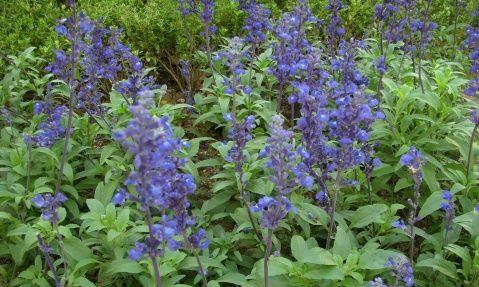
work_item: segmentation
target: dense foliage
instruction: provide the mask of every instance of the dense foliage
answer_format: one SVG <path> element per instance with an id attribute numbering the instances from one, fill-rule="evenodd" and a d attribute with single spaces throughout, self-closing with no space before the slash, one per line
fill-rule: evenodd
<path id="1" fill-rule="evenodd" d="M 32 11 L 44 18 L 23 15 L 15 22 L 9 22 L 2 50 L 16 53 L 6 59 L 0 87 L 0 286 L 315 286 L 479 286 L 479 199 L 476 134 L 479 126 L 479 10 L 467 1 L 411 0 L 353 1 L 269 1 L 243 0 L 113 1 L 67 1 L 63 4 L 47 1 Z M 38 25 L 37 33 L 21 31 L 33 26 Z M 2 4 L 8 11 L 13 4 Z"/>

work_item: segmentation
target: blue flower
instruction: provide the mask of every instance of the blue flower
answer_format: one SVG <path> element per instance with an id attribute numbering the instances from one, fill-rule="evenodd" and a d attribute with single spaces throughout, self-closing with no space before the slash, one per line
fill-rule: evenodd
<path id="1" fill-rule="evenodd" d="M 406 230 L 406 226 L 403 220 L 402 219 L 398 219 L 400 220 L 395 221 L 392 223 L 392 227 L 397 228 L 402 230 Z"/>
<path id="2" fill-rule="evenodd" d="M 385 267 L 392 267 L 391 273 L 393 277 L 395 277 L 398 281 L 402 281 L 405 285 L 406 287 L 410 287 L 414 285 L 414 278 L 413 269 L 411 265 L 407 259 L 402 257 L 399 257 L 395 260 L 391 257 L 390 256 L 385 264 Z"/>
<path id="3" fill-rule="evenodd" d="M 275 197 L 264 196 L 255 204 L 251 207 L 251 211 L 261 213 L 260 219 L 260 223 L 262 227 L 274 230 L 278 227 L 282 219 L 291 211 L 295 211 L 288 198 L 284 196 L 279 195 Z"/>
<path id="4" fill-rule="evenodd" d="M 58 212 L 57 214 L 58 209 L 63 203 L 67 201 L 67 197 L 61 192 L 57 192 L 56 194 L 52 195 L 51 193 L 39 194 L 35 196 L 32 200 L 33 205 L 41 210 L 42 214 L 42 218 L 47 221 L 49 221 L 55 224 L 58 222 Z"/>

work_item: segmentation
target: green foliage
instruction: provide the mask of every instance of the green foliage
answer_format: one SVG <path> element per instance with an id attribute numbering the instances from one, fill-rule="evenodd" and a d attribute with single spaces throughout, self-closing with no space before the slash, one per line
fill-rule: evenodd
<path id="1" fill-rule="evenodd" d="M 331 248 L 324 249 L 329 221 L 329 213 L 314 201 L 312 192 L 296 187 L 289 197 L 297 211 L 288 215 L 273 235 L 273 255 L 269 261 L 270 286 L 313 287 L 366 286 L 376 275 L 391 279 L 385 263 L 389 258 L 405 255 L 410 240 L 407 231 L 392 227 L 391 223 L 408 215 L 407 199 L 412 196 L 414 184 L 407 169 L 399 165 L 399 158 L 413 145 L 423 151 L 428 160 L 424 170 L 419 212 L 421 220 L 414 228 L 417 238 L 415 272 L 416 286 L 477 286 L 479 271 L 479 215 L 474 210 L 479 194 L 479 172 L 476 166 L 468 176 L 465 167 L 473 125 L 468 119 L 468 112 L 478 104 L 463 97 L 462 91 L 468 79 L 465 56 L 461 51 L 449 58 L 453 43 L 445 27 L 451 14 L 451 1 L 439 1 L 435 18 L 444 22 L 436 42 L 445 43 L 445 49 L 433 47 L 424 60 L 424 94 L 417 85 L 418 77 L 409 58 L 400 49 L 401 43 L 389 47 L 387 54 L 389 69 L 382 79 L 381 108 L 386 118 L 374 124 L 372 139 L 379 144 L 376 154 L 384 164 L 373 171 L 372 202 L 368 202 L 366 177 L 359 168 L 346 172 L 345 178 L 358 181 L 358 186 L 338 186 L 338 206 L 335 216 L 336 231 Z M 35 133 L 43 115 L 32 115 L 33 104 L 45 97 L 47 83 L 59 84 L 53 92 L 55 103 L 68 102 L 68 88 L 42 71 L 50 49 L 60 45 L 52 35 L 53 22 L 66 10 L 60 3 L 49 1 L 20 2 L 18 22 L 10 21 L 0 33 L 11 33 L 0 45 L 7 54 L 34 44 L 41 49 L 28 48 L 16 56 L 5 57 L 4 74 L 0 83 L 0 106 L 2 113 L 0 135 L 0 286 L 51 286 L 54 274 L 46 266 L 45 258 L 38 248 L 37 234 L 53 246 L 51 255 L 67 286 L 154 286 L 153 267 L 148 257 L 136 262 L 127 258 L 128 252 L 136 242 L 145 238 L 148 228 L 135 202 L 118 208 L 111 203 L 112 196 L 123 184 L 127 175 L 133 168 L 133 158 L 112 139 L 115 130 L 125 127 L 131 119 L 127 101 L 116 91 L 111 90 L 103 105 L 109 109 L 103 117 L 92 117 L 74 110 L 72 134 L 60 188 L 69 199 L 59 211 L 59 229 L 40 218 L 31 201 L 35 195 L 54 192 L 65 139 L 58 140 L 51 148 L 29 147 L 22 137 Z M 212 244 L 198 256 L 208 274 L 208 287 L 224 286 L 263 287 L 264 242 L 256 238 L 239 190 L 244 183 L 252 201 L 274 192 L 274 185 L 259 153 L 265 147 L 268 125 L 275 110 L 276 80 L 270 72 L 272 49 L 264 46 L 241 78 L 242 83 L 254 86 L 251 94 L 240 92 L 236 97 L 238 118 L 253 114 L 257 119 L 252 141 L 245 146 L 244 182 L 226 156 L 233 143 L 224 141 L 229 127 L 223 116 L 231 112 L 232 96 L 225 93 L 223 75 L 228 73 L 224 63 L 214 62 L 215 73 L 205 76 L 196 94 L 194 106 L 166 101 L 166 85 L 155 90 L 154 105 L 150 112 L 156 116 L 169 115 L 172 120 L 175 136 L 191 140 L 180 156 L 186 160 L 185 170 L 194 176 L 198 191 L 191 196 L 192 212 L 199 226 L 204 228 Z M 124 28 L 126 42 L 147 61 L 148 66 L 176 67 L 180 54 L 202 64 L 202 55 L 190 52 L 174 0 L 106 0 L 94 1 L 82 0 L 79 7 L 93 17 L 104 16 L 106 24 Z M 158 264 L 165 286 L 185 287 L 202 285 L 195 256 L 182 251 L 167 251 Z M 376 1 L 348 1 L 349 8 L 344 11 L 345 23 L 353 37 L 369 33 L 372 6 Z M 221 34 L 215 40 L 218 46 L 225 41 L 220 37 L 235 35 L 240 31 L 242 14 L 230 0 L 220 0 L 216 20 Z M 360 71 L 370 79 L 370 92 L 376 91 L 379 77 L 373 65 L 379 54 L 378 42 L 370 38 L 359 52 Z M 444 214 L 440 209 L 443 188 L 454 194 L 457 207 L 452 229 L 446 233 L 442 221 Z M 274 1 L 276 14 L 291 6 L 288 1 Z M 313 4 L 314 13 L 324 17 L 324 0 Z M 199 28 L 197 20 L 189 19 L 189 26 L 197 35 Z M 17 14 L 14 4 L 3 3 L 11 15 Z M 32 23 L 39 26 L 36 34 L 30 31 Z M 68 270 L 63 270 L 62 258 L 68 261 Z M 472 148 L 476 159 L 478 148 L 475 142 Z M 154 213 L 153 220 L 159 221 L 162 214 Z M 298 145 L 299 137 L 296 133 L 294 143 Z M 321 38 L 319 31 L 313 38 Z"/>

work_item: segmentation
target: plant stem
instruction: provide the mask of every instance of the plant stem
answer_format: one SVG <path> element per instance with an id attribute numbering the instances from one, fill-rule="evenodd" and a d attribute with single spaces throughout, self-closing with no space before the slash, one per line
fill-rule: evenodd
<path id="1" fill-rule="evenodd" d="M 155 249 L 153 256 L 151 256 L 152 261 L 155 275 L 156 282 L 156 286 L 159 287 L 163 287 L 163 285 L 158 265 L 158 261 L 157 257 L 158 255 L 156 250 Z M 153 228 L 151 212 L 149 206 L 144 206 L 145 208 L 146 218 L 149 231 L 149 236 L 152 242 L 156 241 L 155 240 L 153 234 Z"/>
<path id="2" fill-rule="evenodd" d="M 473 129 L 469 143 L 467 160 L 466 165 L 466 179 L 470 178 L 469 177 L 471 161 L 472 161 L 472 152 L 474 140 L 474 137 L 477 129 L 479 125 L 476 124 Z"/>
<path id="3" fill-rule="evenodd" d="M 194 250 L 194 255 L 198 265 L 199 270 L 201 274 L 202 278 L 203 287 L 207 287 L 208 283 L 206 278 L 206 274 L 203 267 L 199 256 L 197 252 L 195 251 Z"/>
<path id="4" fill-rule="evenodd" d="M 271 228 L 269 228 L 267 237 L 266 242 L 265 241 L 266 247 L 264 257 L 264 287 L 269 287 L 269 272 L 268 263 L 271 252 L 272 246 L 272 238 L 273 232 Z"/>
<path id="5" fill-rule="evenodd" d="M 337 188 L 334 188 L 333 200 L 330 209 L 331 209 L 330 214 L 330 219 L 328 232 L 326 245 L 326 249 L 328 249 L 330 248 L 331 240 L 335 227 L 335 221 L 334 216 L 336 208 L 337 196 Z"/>
<path id="6" fill-rule="evenodd" d="M 206 274 L 203 267 L 198 253 L 193 246 L 189 243 L 187 234 L 186 233 L 186 229 L 183 233 L 183 238 L 186 245 L 189 250 L 194 254 L 196 261 L 197 262 L 201 277 L 202 277 L 202 283 L 204 287 L 207 287 L 207 283 Z"/>
<path id="7" fill-rule="evenodd" d="M 239 173 L 240 189 L 240 195 L 242 199 L 244 207 L 245 206 L 246 207 L 248 216 L 252 226 L 254 233 L 259 240 L 261 240 L 261 237 L 257 227 L 256 226 L 250 207 L 250 203 L 249 196 L 245 190 L 244 186 L 243 177 L 243 172 L 242 167 Z"/>
<path id="8" fill-rule="evenodd" d="M 69 141 L 71 134 L 73 114 L 73 110 L 75 95 L 75 70 L 76 44 L 78 31 L 74 31 L 74 35 L 72 41 L 72 49 L 70 63 L 70 72 L 68 84 L 70 90 L 69 101 L 69 108 L 67 126 L 65 136 L 65 141 L 62 153 L 59 169 L 55 186 L 55 194 L 59 192 L 60 190 L 64 167 L 67 157 L 67 152 Z M 74 2 L 72 6 L 73 21 L 75 27 L 77 23 L 76 6 Z"/>
<path id="9" fill-rule="evenodd" d="M 372 204 L 371 193 L 371 179 L 368 175 L 367 179 L 368 195 L 368 201 L 370 205 Z"/>
<path id="10" fill-rule="evenodd" d="M 67 272 L 68 274 L 67 267 L 67 261 L 64 250 L 63 241 L 61 235 L 59 231 L 58 223 L 57 219 L 54 219 L 52 222 L 56 235 L 59 247 L 60 253 L 62 258 L 64 270 L 64 277 L 67 277 Z"/>
<path id="11" fill-rule="evenodd" d="M 279 115 L 281 112 L 281 107 L 282 101 L 284 90 L 284 85 L 285 84 L 281 83 L 279 85 L 279 90 L 277 102 L 277 111 L 276 111 Z"/>
<path id="12" fill-rule="evenodd" d="M 414 192 L 413 209 L 411 214 L 410 223 L 410 237 L 411 235 L 410 247 L 409 256 L 412 264 L 414 261 L 415 237 L 414 227 L 417 219 L 417 215 L 419 203 L 420 191 L 420 182 L 416 180 L 414 187 Z"/>
<path id="13" fill-rule="evenodd" d="M 47 264 L 52 272 L 54 277 L 56 287 L 62 287 L 62 284 L 52 259 L 49 253 L 47 252 L 43 252 L 45 257 L 45 260 Z M 42 247 L 46 247 L 46 245 L 43 239 L 40 235 L 37 235 L 37 240 L 38 238 L 39 243 Z"/>

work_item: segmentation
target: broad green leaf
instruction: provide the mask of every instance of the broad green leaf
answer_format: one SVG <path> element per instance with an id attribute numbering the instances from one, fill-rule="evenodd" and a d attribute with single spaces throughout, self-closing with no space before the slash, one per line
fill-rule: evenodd
<path id="1" fill-rule="evenodd" d="M 332 250 L 333 254 L 338 254 L 344 259 L 346 259 L 349 254 L 352 250 L 353 247 L 349 237 L 347 233 L 342 227 L 338 226 L 336 232 L 334 243 Z"/>
<path id="2" fill-rule="evenodd" d="M 291 240 L 291 250 L 292 254 L 295 258 L 297 260 L 300 262 L 307 256 L 309 249 L 305 241 L 301 236 L 295 235 L 294 235 Z"/>
<path id="3" fill-rule="evenodd" d="M 437 210 L 440 209 L 440 204 L 445 200 L 443 199 L 442 198 L 442 192 L 438 191 L 436 191 L 431 194 L 426 200 L 422 206 L 419 212 L 419 217 L 423 218 Z"/>
<path id="4" fill-rule="evenodd" d="M 142 266 L 137 262 L 129 259 L 118 259 L 110 262 L 107 262 L 104 266 L 105 273 L 111 274 L 122 273 L 128 273 L 133 274 L 140 273 L 144 270 Z"/>
<path id="5" fill-rule="evenodd" d="M 344 278 L 344 274 L 340 268 L 336 266 L 318 266 L 318 267 L 310 271 L 307 272 L 302 276 L 309 279 L 318 280 L 343 280 Z"/>
<path id="6" fill-rule="evenodd" d="M 353 213 L 351 217 L 351 228 L 360 228 L 368 225 L 372 223 L 383 223 L 382 214 L 388 210 L 388 207 L 384 204 L 374 204 L 372 205 L 362 206 Z"/>
<path id="7" fill-rule="evenodd" d="M 72 238 L 65 238 L 64 241 L 64 247 L 66 255 L 71 257 L 72 258 L 77 261 L 80 261 L 84 259 L 92 258 L 92 256 L 91 249 L 84 244 L 81 240 L 75 237 L 70 237 Z"/>
<path id="8" fill-rule="evenodd" d="M 441 258 L 431 258 L 418 262 L 415 267 L 423 267 L 432 268 L 435 270 L 440 272 L 445 275 L 454 279 L 458 279 L 457 270 L 455 265 L 451 262 Z"/>
<path id="9" fill-rule="evenodd" d="M 389 250 L 377 249 L 372 249 L 374 250 L 369 250 L 361 254 L 359 261 L 359 266 L 364 269 L 368 269 L 372 270 L 385 268 L 385 264 L 389 257 L 395 258 L 401 255 L 400 253 L 393 251 Z"/>

